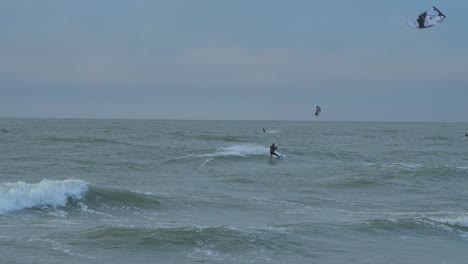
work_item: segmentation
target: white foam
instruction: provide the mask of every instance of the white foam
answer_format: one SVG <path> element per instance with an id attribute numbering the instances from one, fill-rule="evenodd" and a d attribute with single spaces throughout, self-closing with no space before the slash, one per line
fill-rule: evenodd
<path id="1" fill-rule="evenodd" d="M 464 231 L 459 227 L 461 227 L 465 228 L 468 227 L 468 217 L 466 216 L 459 216 L 455 217 L 428 217 L 429 221 L 423 221 L 435 227 L 446 231 L 457 235 L 463 238 L 464 239 L 468 240 L 468 232 Z"/>
<path id="2" fill-rule="evenodd" d="M 235 145 L 222 148 L 218 149 L 215 153 L 208 154 L 190 155 L 192 157 L 198 157 L 196 158 L 205 157 L 221 157 L 234 156 L 245 157 L 259 155 L 263 155 L 268 154 L 269 149 L 263 146 L 257 145 L 241 144 L 243 145 Z"/>
<path id="3" fill-rule="evenodd" d="M 269 149 L 263 146 L 257 145 L 249 145 L 243 144 L 245 145 L 235 145 L 219 149 L 214 155 L 219 156 L 244 156 L 262 155 L 267 154 Z"/>
<path id="4" fill-rule="evenodd" d="M 202 167 L 206 167 L 204 166 L 209 162 L 213 160 L 213 158 L 208 158 L 210 159 L 205 160 L 202 165 Z"/>
<path id="5" fill-rule="evenodd" d="M 75 200 L 81 200 L 88 190 L 88 185 L 83 180 L 71 179 L 61 181 L 57 180 L 47 180 L 45 179 L 38 183 L 26 183 L 21 181 L 14 183 L 8 182 L 0 183 L 0 214 L 4 214 L 9 212 L 21 210 L 29 208 L 45 206 L 65 206 L 69 197 Z"/>
<path id="6" fill-rule="evenodd" d="M 413 163 L 396 162 L 394 163 L 386 163 L 379 165 L 386 168 L 396 168 L 413 169 L 417 169 L 423 167 L 422 165 Z"/>
<path id="7" fill-rule="evenodd" d="M 466 216 L 458 216 L 460 217 L 448 218 L 441 218 L 437 217 L 429 218 L 430 220 L 453 226 L 455 226 L 468 227 L 468 217 Z"/>
<path id="8" fill-rule="evenodd" d="M 197 248 L 195 249 L 187 255 L 190 258 L 203 258 L 207 257 L 219 259 L 222 259 L 223 255 L 210 249 L 202 248 Z"/>
<path id="9" fill-rule="evenodd" d="M 203 162 L 202 166 L 205 166 L 208 162 L 212 161 L 216 157 L 228 157 L 230 156 L 245 157 L 261 155 L 265 155 L 269 153 L 269 148 L 260 145 L 250 144 L 243 144 L 239 145 L 234 145 L 226 147 L 221 148 L 217 150 L 213 153 L 197 154 L 191 154 L 170 159 L 165 161 L 171 161 L 188 159 L 197 158 L 208 158 Z M 279 152 L 276 153 L 280 154 Z"/>

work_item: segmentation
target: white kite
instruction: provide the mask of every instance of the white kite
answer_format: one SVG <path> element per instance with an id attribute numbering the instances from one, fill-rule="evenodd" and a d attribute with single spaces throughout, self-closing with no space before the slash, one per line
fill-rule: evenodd
<path id="1" fill-rule="evenodd" d="M 407 25 L 413 28 L 421 29 L 428 28 L 432 27 L 444 21 L 446 17 L 439 9 L 434 6 L 432 6 L 429 10 L 423 13 L 416 18 L 408 22 Z"/>

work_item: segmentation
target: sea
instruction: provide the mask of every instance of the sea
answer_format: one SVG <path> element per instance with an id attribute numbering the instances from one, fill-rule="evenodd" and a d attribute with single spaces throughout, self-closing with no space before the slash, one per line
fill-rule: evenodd
<path id="1" fill-rule="evenodd" d="M 468 124 L 439 123 L 322 122 L 317 119 L 302 122 L 268 121 L 103 120 L 95 119 L 5 119 L 0 119 L 0 263 L 13 264 L 66 263 L 70 264 L 99 263 L 125 264 L 132 263 L 304 263 L 415 263 L 468 264 L 468 136 Z M 269 147 L 274 142 L 284 158 L 269 157 Z"/>

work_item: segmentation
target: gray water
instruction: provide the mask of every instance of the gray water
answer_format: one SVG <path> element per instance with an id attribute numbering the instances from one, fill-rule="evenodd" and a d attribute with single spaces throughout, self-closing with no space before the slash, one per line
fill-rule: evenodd
<path id="1" fill-rule="evenodd" d="M 468 263 L 468 151 L 468 124 L 412 123 L 292 122 L 197 121 L 7 119 L 0 119 L 0 263 L 307 263 Z M 287 156 L 282 159 L 270 158 L 267 147 L 276 142 L 279 152 Z"/>

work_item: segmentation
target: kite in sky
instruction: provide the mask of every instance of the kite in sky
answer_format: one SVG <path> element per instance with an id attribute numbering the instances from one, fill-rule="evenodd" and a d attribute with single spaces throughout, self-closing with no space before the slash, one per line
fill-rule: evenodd
<path id="1" fill-rule="evenodd" d="M 429 10 L 423 13 L 417 17 L 418 18 L 413 19 L 407 23 L 410 27 L 414 28 L 421 29 L 432 27 L 444 21 L 446 17 L 439 9 L 434 6 L 432 6 Z"/>
<path id="2" fill-rule="evenodd" d="M 321 112 L 321 108 L 320 107 L 316 105 L 316 108 L 315 117 L 318 117 Z"/>

